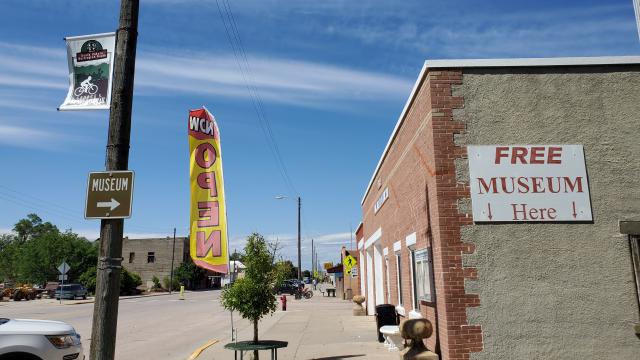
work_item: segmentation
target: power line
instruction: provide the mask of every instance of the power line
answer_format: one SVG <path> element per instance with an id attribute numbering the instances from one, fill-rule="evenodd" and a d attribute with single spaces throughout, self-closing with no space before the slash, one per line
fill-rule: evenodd
<path id="1" fill-rule="evenodd" d="M 223 3 L 221 8 L 219 0 L 216 0 L 217 8 L 225 30 L 225 33 L 234 54 L 234 58 L 239 69 L 244 82 L 251 99 L 252 105 L 257 116 L 262 131 L 267 143 L 267 145 L 273 156 L 283 181 L 291 196 L 298 196 L 298 193 L 289 175 L 287 170 L 276 140 L 259 91 L 255 84 L 256 82 L 252 72 L 250 64 L 240 37 L 236 20 L 228 0 L 222 0 Z"/>

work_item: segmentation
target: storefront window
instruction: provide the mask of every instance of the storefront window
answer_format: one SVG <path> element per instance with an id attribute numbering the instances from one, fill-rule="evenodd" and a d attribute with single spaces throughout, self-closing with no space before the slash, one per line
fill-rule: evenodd
<path id="1" fill-rule="evenodd" d="M 431 271 L 432 267 L 431 261 L 431 248 L 421 250 L 414 252 L 415 270 L 415 293 L 417 299 L 429 302 L 433 302 L 433 290 L 432 275 Z"/>

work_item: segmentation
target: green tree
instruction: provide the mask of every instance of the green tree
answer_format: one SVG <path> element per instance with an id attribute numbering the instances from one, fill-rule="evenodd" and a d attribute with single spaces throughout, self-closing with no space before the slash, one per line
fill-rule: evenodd
<path id="1" fill-rule="evenodd" d="M 24 241 L 28 240 L 29 238 L 53 231 L 58 231 L 57 227 L 49 222 L 43 223 L 42 219 L 36 214 L 27 214 L 27 218 L 19 220 L 14 226 L 14 231 L 18 236 L 19 240 Z"/>
<path id="2" fill-rule="evenodd" d="M 245 255 L 245 277 L 236 280 L 232 286 L 224 290 L 221 295 L 221 302 L 224 308 L 233 311 L 238 311 L 243 318 L 247 319 L 253 323 L 254 332 L 253 341 L 258 342 L 258 321 L 267 314 L 272 314 L 276 309 L 276 299 L 274 295 L 274 288 L 277 284 L 277 280 L 280 276 L 273 261 L 273 256 L 269 251 L 264 237 L 257 233 L 253 233 L 248 238 L 244 249 Z M 255 350 L 253 358 L 258 359 L 258 354 Z"/>
<path id="3" fill-rule="evenodd" d="M 196 283 L 203 279 L 206 273 L 206 270 L 200 268 L 195 265 L 190 257 L 187 260 L 180 264 L 181 265 L 174 270 L 174 280 L 176 279 L 180 282 L 186 285 L 186 287 L 192 289 Z"/>
<path id="4" fill-rule="evenodd" d="M 244 254 L 240 252 L 234 251 L 230 256 L 230 260 L 234 261 L 238 261 L 243 262 L 244 260 L 245 255 Z"/>
<path id="5" fill-rule="evenodd" d="M 136 288 L 142 284 L 141 278 L 138 274 L 128 271 L 123 267 L 120 274 L 120 295 L 127 295 L 132 294 L 136 292 Z"/>
<path id="6" fill-rule="evenodd" d="M 82 285 L 91 293 L 95 293 L 96 285 L 96 278 L 97 274 L 96 271 L 97 271 L 95 266 L 90 268 L 81 275 L 80 276 L 79 280 Z"/>
<path id="7" fill-rule="evenodd" d="M 279 277 L 278 284 L 287 279 L 293 279 L 297 278 L 297 269 L 290 260 L 283 260 L 276 263 L 277 270 Z"/>
<path id="8" fill-rule="evenodd" d="M 0 281 L 14 281 L 17 276 L 16 261 L 16 255 L 20 249 L 16 237 L 10 234 L 5 234 L 0 236 Z"/>
<path id="9" fill-rule="evenodd" d="M 66 261 L 70 265 L 69 280 L 74 281 L 91 267 L 95 266 L 97 261 L 97 243 L 92 243 L 74 233 L 69 230 L 62 232 L 54 225 L 49 222 L 44 222 L 37 214 L 29 214 L 26 218 L 19 220 L 14 227 L 14 234 L 0 236 L 0 280 L 29 283 L 41 283 L 45 281 L 57 279 L 58 272 L 57 268 L 62 261 Z"/>

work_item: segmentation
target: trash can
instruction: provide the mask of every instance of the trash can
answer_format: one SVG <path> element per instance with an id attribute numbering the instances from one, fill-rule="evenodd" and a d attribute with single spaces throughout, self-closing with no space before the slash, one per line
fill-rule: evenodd
<path id="1" fill-rule="evenodd" d="M 388 325 L 398 325 L 398 318 L 395 310 L 395 306 L 390 304 L 382 304 L 376 306 L 376 324 L 378 337 L 378 341 L 382 343 L 384 340 L 383 334 L 380 331 L 380 327 Z"/>

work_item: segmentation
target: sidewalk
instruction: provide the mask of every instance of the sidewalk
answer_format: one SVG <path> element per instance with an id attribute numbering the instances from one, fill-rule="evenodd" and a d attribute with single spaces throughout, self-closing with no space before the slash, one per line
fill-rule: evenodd
<path id="1" fill-rule="evenodd" d="M 318 291 L 313 298 L 308 300 L 296 300 L 288 296 L 288 311 L 284 312 L 279 310 L 272 316 L 268 316 L 259 324 L 260 340 L 280 340 L 289 342 L 288 347 L 278 351 L 278 359 L 284 360 L 297 359 L 337 359 L 398 359 L 398 352 L 389 352 L 382 344 L 377 342 L 375 323 L 375 318 L 371 316 L 352 316 L 352 310 L 354 303 L 336 298 L 322 297 Z M 220 334 L 219 342 L 202 352 L 198 359 L 211 360 L 219 360 L 234 359 L 233 351 L 224 349 L 224 344 L 230 342 L 230 334 Z M 239 340 L 252 340 L 252 326 L 246 321 L 240 318 L 235 314 Z M 261 359 L 270 359 L 269 351 L 261 351 Z"/>

